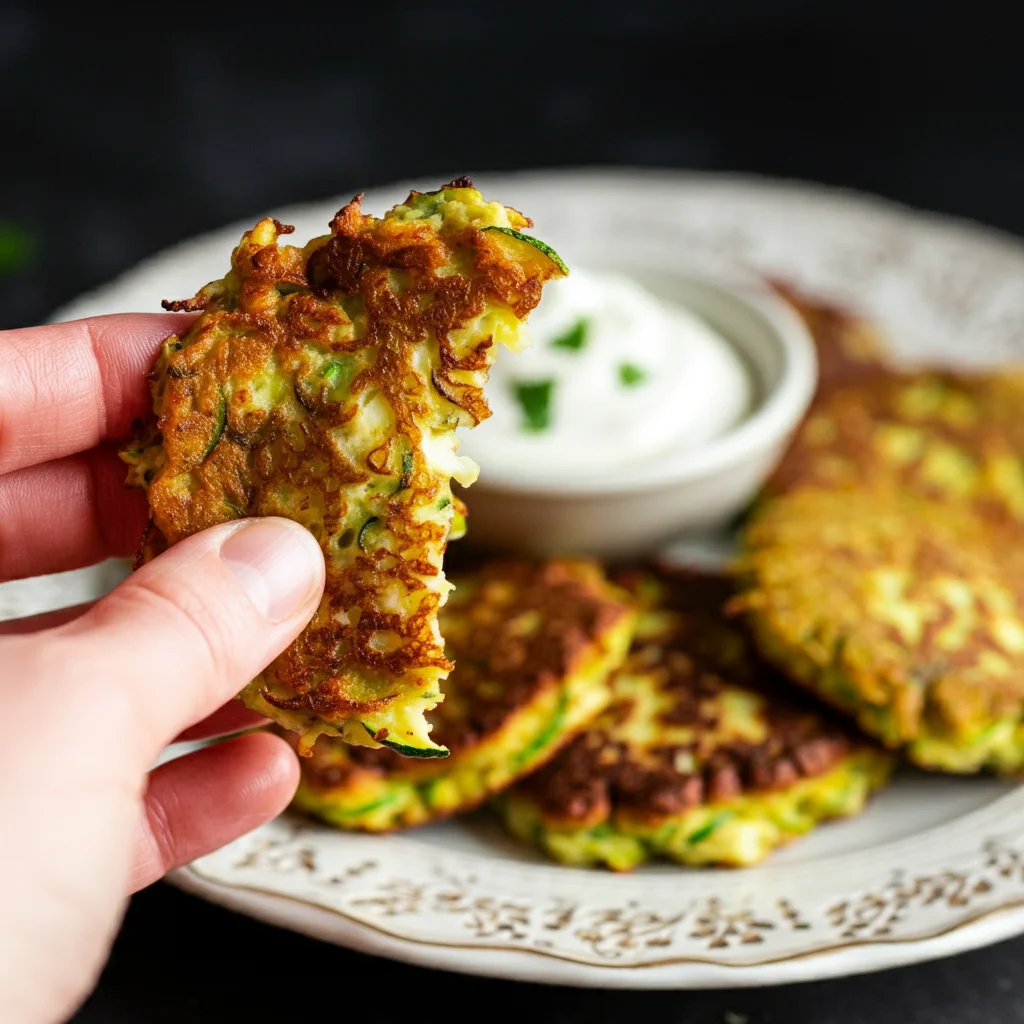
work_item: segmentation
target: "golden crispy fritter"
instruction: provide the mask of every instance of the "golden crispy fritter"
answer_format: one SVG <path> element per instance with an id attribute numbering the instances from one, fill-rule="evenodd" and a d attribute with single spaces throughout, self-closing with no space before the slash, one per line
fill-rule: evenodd
<path id="1" fill-rule="evenodd" d="M 864 359 L 828 361 L 837 346 L 825 342 L 827 322 L 842 322 L 842 313 L 824 314 L 804 299 L 802 312 L 817 340 L 824 376 L 818 396 L 744 528 L 749 592 L 736 606 L 747 608 L 763 653 L 828 701 L 856 715 L 861 727 L 924 766 L 953 771 L 1015 770 L 1024 764 L 1024 731 L 1017 723 L 1024 713 L 1024 666 L 1018 646 L 1023 632 L 1024 567 L 1015 553 L 1024 516 L 1024 371 L 989 374 L 936 371 L 903 372 L 886 367 L 881 349 Z"/>
<path id="2" fill-rule="evenodd" d="M 596 565 L 578 560 L 539 563 L 493 562 L 457 579 L 457 588 L 439 615 L 448 653 L 457 664 L 446 684 L 446 700 L 429 714 L 434 738 L 451 750 L 446 760 L 412 760 L 387 750 L 360 749 L 326 736 L 318 739 L 311 758 L 304 762 L 295 806 L 342 828 L 379 831 L 416 825 L 471 808 L 552 756 L 605 706 L 609 697 L 607 674 L 624 658 L 636 616 L 627 596 L 609 585 Z"/>
<path id="3" fill-rule="evenodd" d="M 598 720 L 546 765 L 500 798 L 496 805 L 515 835 L 538 844 L 557 860 L 574 864 L 601 863 L 618 870 L 628 869 L 652 856 L 665 855 L 687 864 L 751 864 L 825 818 L 859 812 L 870 791 L 886 779 L 892 759 L 787 690 L 776 672 L 757 657 L 741 625 L 725 616 L 722 607 L 734 592 L 730 578 L 673 572 L 659 577 L 639 573 L 623 579 L 645 606 L 628 659 L 612 676 L 613 702 Z"/>
<path id="4" fill-rule="evenodd" d="M 892 365 L 882 337 L 872 324 L 843 309 L 811 299 L 787 284 L 773 281 L 773 286 L 803 317 L 815 341 L 821 374 L 814 404 L 766 490 L 781 494 L 803 485 L 832 487 L 894 485 L 925 496 L 968 501 L 983 512 L 1024 520 L 1024 370 L 1016 368 L 993 373 L 942 371 L 900 371 Z"/>
<path id="5" fill-rule="evenodd" d="M 990 766 L 1007 772 L 1024 766 L 1024 562 L 1018 530 L 952 502 L 936 502 L 893 488 L 855 489 L 801 489 L 766 502 L 747 527 L 742 567 L 747 587 L 733 608 L 747 612 L 763 653 L 788 674 L 831 703 L 855 715 L 862 728 L 922 766 L 966 773 Z"/>
<path id="6" fill-rule="evenodd" d="M 332 220 L 330 233 L 299 247 L 279 244 L 279 236 L 292 230 L 269 218 L 258 223 L 233 252 L 230 272 L 187 301 L 164 304 L 170 309 L 202 312 L 185 335 L 167 339 L 151 375 L 154 419 L 123 456 L 130 465 L 129 481 L 147 489 L 153 521 L 139 558 L 143 559 L 203 528 L 246 516 L 282 515 L 304 524 L 322 545 L 328 570 L 325 596 L 310 625 L 241 695 L 248 706 L 303 734 L 304 753 L 321 731 L 370 746 L 385 741 L 425 757 L 445 754 L 431 741 L 423 714 L 441 699 L 440 684 L 450 669 L 436 617 L 449 591 L 441 561 L 456 510 L 449 481 L 471 484 L 478 468 L 457 454 L 456 426 L 473 426 L 490 414 L 482 391 L 499 342 L 515 347 L 521 322 L 539 300 L 545 281 L 565 274 L 565 266 L 546 245 L 518 231 L 531 223 L 516 211 L 485 200 L 466 178 L 432 193 L 415 193 L 380 219 L 362 213 L 358 196 Z"/>
<path id="7" fill-rule="evenodd" d="M 1009 371 L 998 374 L 973 374 L 946 372 L 878 373 L 832 392 L 816 404 L 775 473 L 768 490 L 782 494 L 799 486 L 834 487 L 896 486 L 910 493 L 968 504 L 981 513 L 1024 522 L 1024 371 Z"/>

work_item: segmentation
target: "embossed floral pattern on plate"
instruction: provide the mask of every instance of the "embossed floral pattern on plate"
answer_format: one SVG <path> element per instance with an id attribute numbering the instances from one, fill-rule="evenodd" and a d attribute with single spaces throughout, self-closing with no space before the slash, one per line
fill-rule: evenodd
<path id="1" fill-rule="evenodd" d="M 838 948 L 852 942 L 924 939 L 1012 902 L 1024 901 L 1024 837 L 991 836 L 964 843 L 937 864 L 913 870 L 913 857 L 898 847 L 879 850 L 864 858 L 840 857 L 827 873 L 787 870 L 752 885 L 743 872 L 678 872 L 673 883 L 667 875 L 620 877 L 562 869 L 563 893 L 553 893 L 546 884 L 552 869 L 539 865 L 501 871 L 490 864 L 412 844 L 390 849 L 387 837 L 346 837 L 288 815 L 189 868 L 207 880 L 268 891 L 315 904 L 381 931 L 423 942 L 524 950 L 594 965 L 639 967 L 686 961 L 751 965 Z"/>

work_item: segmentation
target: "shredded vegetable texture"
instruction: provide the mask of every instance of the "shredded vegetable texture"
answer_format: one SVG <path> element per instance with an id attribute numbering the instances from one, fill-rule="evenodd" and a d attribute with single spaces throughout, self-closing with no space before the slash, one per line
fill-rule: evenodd
<path id="1" fill-rule="evenodd" d="M 462 529 L 464 508 L 451 497 L 451 478 L 466 486 L 476 478 L 477 466 L 457 453 L 456 426 L 471 427 L 490 414 L 482 389 L 500 343 L 517 348 L 521 322 L 539 300 L 544 283 L 564 272 L 545 246 L 518 231 L 530 222 L 515 210 L 485 200 L 466 178 L 432 193 L 415 193 L 380 219 L 363 213 L 357 196 L 331 222 L 331 232 L 299 248 L 278 242 L 291 229 L 269 218 L 259 222 L 234 250 L 230 272 L 187 301 L 164 304 L 170 309 L 202 312 L 186 334 L 166 340 L 151 376 L 154 416 L 124 453 L 131 482 L 147 489 L 153 519 L 139 561 L 198 530 L 246 515 L 281 515 L 300 522 L 319 539 L 327 564 L 326 593 L 308 628 L 241 695 L 246 704 L 301 734 L 304 754 L 321 732 L 364 745 L 384 744 L 421 757 L 445 753 L 430 738 L 424 713 L 441 701 L 441 684 L 450 669 L 436 617 L 449 591 L 441 561 L 452 529 Z"/>

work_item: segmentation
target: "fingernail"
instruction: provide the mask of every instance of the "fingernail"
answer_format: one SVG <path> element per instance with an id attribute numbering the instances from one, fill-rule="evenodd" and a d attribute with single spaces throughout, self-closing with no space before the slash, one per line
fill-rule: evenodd
<path id="1" fill-rule="evenodd" d="M 284 621 L 304 608 L 318 589 L 323 575 L 323 562 L 317 541 L 302 527 L 285 519 L 267 518 L 246 523 L 232 533 L 221 547 L 220 554 L 222 561 L 239 582 L 253 603 L 268 620 L 275 623 Z"/>

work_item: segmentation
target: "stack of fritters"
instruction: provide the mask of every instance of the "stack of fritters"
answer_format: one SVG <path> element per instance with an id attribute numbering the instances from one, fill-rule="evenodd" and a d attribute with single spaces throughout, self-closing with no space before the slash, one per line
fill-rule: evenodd
<path id="1" fill-rule="evenodd" d="M 321 737 L 303 766 L 303 777 L 295 805 L 341 827 L 377 832 L 419 824 L 475 807 L 554 754 L 600 712 L 609 701 L 608 674 L 625 657 L 636 615 L 625 595 L 609 584 L 597 566 L 585 561 L 555 561 L 542 564 L 495 562 L 457 580 L 457 587 L 439 616 L 448 655 L 458 665 L 446 685 L 445 700 L 429 714 L 434 736 L 450 750 L 448 758 L 424 760 L 400 756 L 403 752 L 353 747 L 333 738 Z"/>
<path id="2" fill-rule="evenodd" d="M 343 828 L 378 831 L 414 825 L 470 809 L 541 768 L 500 802 L 499 809 L 514 834 L 537 843 L 557 860 L 627 869 L 657 853 L 688 863 L 750 864 L 823 819 L 857 812 L 888 773 L 889 757 L 834 720 L 787 694 L 777 673 L 756 658 L 740 624 L 725 619 L 722 608 L 733 591 L 728 578 L 692 574 L 629 573 L 610 585 L 593 563 L 574 561 L 535 562 L 492 562 L 461 578 L 440 620 L 456 666 L 447 683 L 445 702 L 430 714 L 435 734 L 452 752 L 446 760 L 415 761 L 392 752 L 354 748 L 322 736 L 304 767 L 295 806 Z"/>
<path id="3" fill-rule="evenodd" d="M 877 366 L 870 371 L 845 367 L 819 397 L 745 527 L 744 594 L 732 607 L 748 613 L 763 653 L 790 676 L 832 704 L 854 715 L 861 728 L 922 766 L 946 771 L 1017 770 L 1024 764 L 1024 563 L 1020 554 L 1024 516 L 1024 375 L 1016 371 L 998 374 L 902 373 Z"/>
<path id="4" fill-rule="evenodd" d="M 727 577 L 680 573 L 637 575 L 623 580 L 644 607 L 630 654 L 611 679 L 613 702 L 594 724 L 548 764 L 503 797 L 498 806 L 513 834 L 538 844 L 557 860 L 574 865 L 600 863 L 617 870 L 629 869 L 653 855 L 664 855 L 686 864 L 750 865 L 824 819 L 859 813 L 871 791 L 886 780 L 891 758 L 786 690 L 784 681 L 756 655 L 742 628 L 721 611 L 733 588 Z"/>

